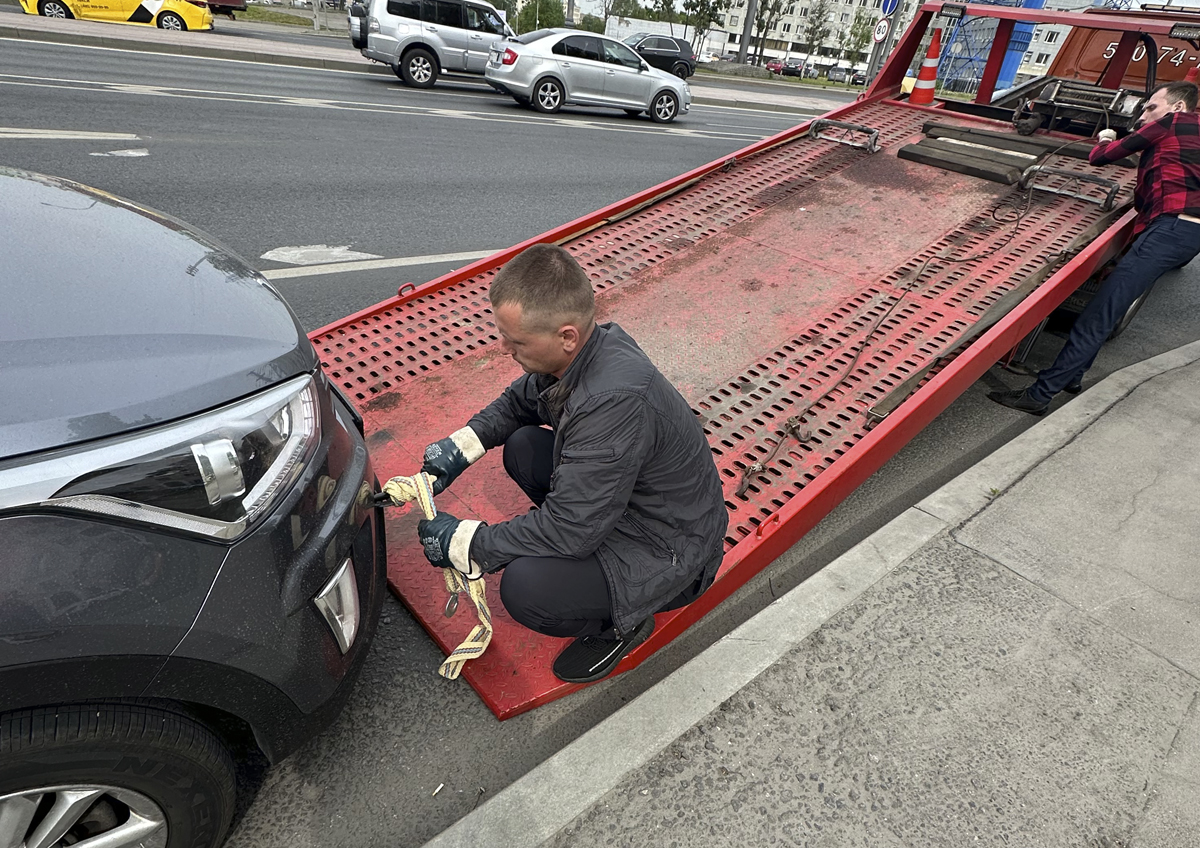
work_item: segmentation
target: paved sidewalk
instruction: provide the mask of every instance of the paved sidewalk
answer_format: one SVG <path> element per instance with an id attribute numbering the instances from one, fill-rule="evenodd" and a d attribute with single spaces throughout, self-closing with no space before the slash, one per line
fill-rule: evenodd
<path id="1" fill-rule="evenodd" d="M 1192 848 L 1200 843 L 1200 535 L 1200 347 L 1199 341 L 1111 375 L 889 524 L 430 842 L 429 846 L 735 846 L 790 845 L 850 848 L 1009 846 L 1044 848 Z"/>
<path id="2" fill-rule="evenodd" d="M 221 34 L 222 29 L 252 28 L 263 33 L 282 28 L 259 23 L 243 27 L 242 22 L 230 23 L 218 18 L 213 32 L 167 32 L 152 28 L 90 21 L 49 19 L 30 15 L 4 14 L 0 20 L 0 38 L 99 46 L 108 48 L 316 68 L 393 75 L 390 67 L 365 59 L 356 51 L 328 45 L 328 35 L 312 34 L 312 43 L 277 41 L 266 38 L 231 38 Z M 730 89 L 699 83 L 692 79 L 693 100 L 697 104 L 785 112 L 808 116 L 822 114 L 841 103 L 810 92 L 792 93 L 763 86 L 754 90 Z M 296 35 L 295 28 L 288 27 L 289 34 Z M 479 80 L 476 76 L 457 78 Z"/>

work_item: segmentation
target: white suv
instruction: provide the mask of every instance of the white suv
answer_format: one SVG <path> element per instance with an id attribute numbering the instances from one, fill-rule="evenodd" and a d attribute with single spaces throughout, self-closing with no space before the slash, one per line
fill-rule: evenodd
<path id="1" fill-rule="evenodd" d="M 484 0 L 367 0 L 367 4 L 355 3 L 349 11 L 350 39 L 365 57 L 390 65 L 406 85 L 423 88 L 432 87 L 441 72 L 484 73 L 491 44 L 513 34 L 496 8 Z"/>

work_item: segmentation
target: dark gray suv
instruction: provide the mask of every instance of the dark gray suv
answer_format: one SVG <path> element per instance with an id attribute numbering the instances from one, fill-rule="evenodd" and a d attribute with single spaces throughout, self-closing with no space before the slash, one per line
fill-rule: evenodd
<path id="1" fill-rule="evenodd" d="M 287 305 L 264 279 L 213 241 L 178 221 L 73 182 L 0 168 L 0 426 L 0 845 L 213 846 L 222 840 L 235 806 L 234 758 L 256 750 L 276 762 L 333 719 L 365 658 L 385 589 L 384 527 L 371 499 L 375 483 L 357 412 L 326 380 L 310 343 Z"/>

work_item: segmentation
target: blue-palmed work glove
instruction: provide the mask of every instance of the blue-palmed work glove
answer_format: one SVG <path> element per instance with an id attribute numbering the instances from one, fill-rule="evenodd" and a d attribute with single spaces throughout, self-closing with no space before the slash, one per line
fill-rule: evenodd
<path id="1" fill-rule="evenodd" d="M 461 520 L 445 512 L 441 512 L 431 520 L 421 520 L 418 524 L 418 533 L 426 558 L 437 568 L 454 568 L 469 579 L 477 579 L 482 576 L 482 569 L 469 557 L 470 547 L 474 535 L 483 522 L 476 520 Z"/>
<path id="2" fill-rule="evenodd" d="M 464 427 L 451 435 L 429 445 L 425 449 L 422 470 L 435 478 L 432 488 L 435 495 L 443 491 L 467 468 L 484 455 L 485 450 L 476 433 L 469 427 Z"/>

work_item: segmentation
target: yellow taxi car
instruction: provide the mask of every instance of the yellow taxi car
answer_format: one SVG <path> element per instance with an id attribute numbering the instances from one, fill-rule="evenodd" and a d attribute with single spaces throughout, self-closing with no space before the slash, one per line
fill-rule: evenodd
<path id="1" fill-rule="evenodd" d="M 18 0 L 26 13 L 61 19 L 71 18 L 139 24 L 177 31 L 212 29 L 213 23 L 212 15 L 205 0 Z"/>

